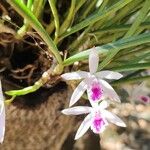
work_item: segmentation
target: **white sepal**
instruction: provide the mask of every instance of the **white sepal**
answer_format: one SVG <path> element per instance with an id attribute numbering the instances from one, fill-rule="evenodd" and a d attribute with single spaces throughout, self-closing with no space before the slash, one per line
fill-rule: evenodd
<path id="1" fill-rule="evenodd" d="M 106 96 L 106 97 L 110 98 L 110 99 L 120 103 L 121 102 L 119 96 L 118 95 L 109 83 L 108 83 L 104 80 L 99 80 L 99 81 L 103 87 L 104 93 Z"/>
<path id="2" fill-rule="evenodd" d="M 92 108 L 87 106 L 78 106 L 74 107 L 62 110 L 62 113 L 66 115 L 78 115 L 90 113 L 92 110 Z"/>
<path id="3" fill-rule="evenodd" d="M 92 123 L 92 118 L 91 114 L 88 114 L 83 121 L 80 126 L 78 130 L 77 131 L 76 135 L 75 136 L 75 140 L 79 139 L 79 138 L 85 134 L 90 127 Z"/>
<path id="4" fill-rule="evenodd" d="M 83 81 L 79 83 L 79 84 L 74 91 L 71 97 L 69 107 L 70 107 L 77 102 L 86 90 L 87 88 L 86 79 L 83 80 Z"/>
<path id="5" fill-rule="evenodd" d="M 97 71 L 99 59 L 98 52 L 97 53 L 96 48 L 93 48 L 90 53 L 89 58 L 89 69 L 91 74 L 93 74 Z"/>
<path id="6" fill-rule="evenodd" d="M 104 115 L 106 119 L 110 122 L 117 125 L 117 126 L 126 127 L 126 125 L 123 121 L 123 119 L 122 121 L 119 117 L 112 113 L 106 110 L 101 111 L 103 112 L 103 117 Z"/>
<path id="7" fill-rule="evenodd" d="M 88 72 L 84 71 L 78 71 L 76 72 L 66 73 L 61 75 L 62 78 L 66 80 L 78 80 L 83 78 L 87 78 L 90 74 Z"/>
<path id="8" fill-rule="evenodd" d="M 106 70 L 105 71 L 101 71 L 96 73 L 96 75 L 95 73 L 96 77 L 103 79 L 103 78 L 110 79 L 119 79 L 123 77 L 123 75 L 117 72 Z"/>

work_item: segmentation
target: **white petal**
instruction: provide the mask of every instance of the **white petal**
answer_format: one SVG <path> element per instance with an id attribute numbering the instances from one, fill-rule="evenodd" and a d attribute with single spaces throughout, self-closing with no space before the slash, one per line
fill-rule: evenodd
<path id="1" fill-rule="evenodd" d="M 2 90 L 1 79 L 0 82 L 0 115 L 3 111 L 4 107 L 4 99 Z"/>
<path id="2" fill-rule="evenodd" d="M 101 71 L 96 73 L 96 76 L 99 78 L 114 79 L 119 79 L 123 77 L 123 75 L 117 72 L 111 71 L 107 70 L 109 71 Z"/>
<path id="3" fill-rule="evenodd" d="M 83 94 L 87 88 L 86 79 L 83 80 L 83 81 L 79 83 L 79 84 L 74 91 L 71 97 L 69 107 L 70 107 L 78 101 Z"/>
<path id="4" fill-rule="evenodd" d="M 1 80 L 0 82 L 0 143 L 2 143 L 4 138 L 5 128 L 5 112 L 4 101 L 3 92 L 2 94 Z"/>
<path id="5" fill-rule="evenodd" d="M 110 122 L 117 125 L 117 126 L 126 127 L 126 124 L 122 121 L 124 120 L 122 120 L 114 114 L 106 110 L 103 110 L 102 113 L 103 117 L 104 115 L 106 119 Z"/>
<path id="6" fill-rule="evenodd" d="M 5 107 L 3 107 L 2 113 L 0 115 L 0 143 L 2 143 L 4 139 L 5 129 Z"/>
<path id="7" fill-rule="evenodd" d="M 62 78 L 66 80 L 76 80 L 84 78 L 87 78 L 90 74 L 88 72 L 82 71 L 78 71 L 76 72 L 66 73 L 61 75 Z"/>
<path id="8" fill-rule="evenodd" d="M 77 131 L 76 135 L 75 136 L 75 140 L 79 139 L 79 138 L 85 134 L 85 133 L 90 127 L 92 123 L 92 117 L 90 113 L 89 115 L 87 115 L 81 124 L 78 130 Z"/>
<path id="9" fill-rule="evenodd" d="M 115 91 L 111 86 L 110 84 L 103 80 L 99 80 L 101 84 L 103 87 L 104 93 L 106 96 L 107 97 L 108 97 L 112 100 L 119 102 L 121 102 L 119 97 L 117 93 Z"/>
<path id="10" fill-rule="evenodd" d="M 103 100 L 99 105 L 100 110 L 101 109 L 104 109 L 108 107 L 109 105 L 109 103 L 107 101 Z"/>
<path id="11" fill-rule="evenodd" d="M 0 100 L 3 101 L 4 101 L 2 89 L 1 80 L 0 81 Z"/>
<path id="12" fill-rule="evenodd" d="M 4 107 L 4 101 L 0 100 L 0 116 L 3 111 Z"/>
<path id="13" fill-rule="evenodd" d="M 87 106 L 78 106 L 74 107 L 62 110 L 62 113 L 66 115 L 77 115 L 89 113 L 92 111 L 92 108 Z"/>
<path id="14" fill-rule="evenodd" d="M 97 53 L 95 46 L 93 49 L 92 47 L 89 57 L 89 69 L 91 74 L 95 73 L 97 71 L 99 59 L 98 52 Z"/>

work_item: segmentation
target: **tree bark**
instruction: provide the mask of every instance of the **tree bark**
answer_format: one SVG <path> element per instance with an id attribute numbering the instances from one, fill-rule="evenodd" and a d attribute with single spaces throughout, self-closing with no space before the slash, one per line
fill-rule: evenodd
<path id="1" fill-rule="evenodd" d="M 34 110 L 24 109 L 20 109 L 15 106 L 11 105 L 8 106 L 6 112 L 6 130 L 4 142 L 1 146 L 0 144 L 0 149 L 5 150 L 56 150 L 60 150 L 65 140 L 73 129 L 74 127 L 74 117 L 68 117 L 62 114 L 61 113 L 61 109 L 68 107 L 68 104 L 71 92 L 69 88 L 66 90 L 55 93 L 48 97 L 48 101 L 42 104 L 39 108 L 35 108 Z"/>

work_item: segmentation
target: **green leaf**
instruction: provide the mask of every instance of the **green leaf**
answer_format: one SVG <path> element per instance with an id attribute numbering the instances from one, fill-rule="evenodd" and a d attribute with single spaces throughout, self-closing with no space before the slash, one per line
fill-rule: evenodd
<path id="1" fill-rule="evenodd" d="M 59 21 L 59 16 L 57 11 L 56 4 L 55 0 L 48 0 L 48 1 L 50 5 L 51 10 L 54 18 L 55 28 L 56 28 L 55 33 L 55 40 L 57 40 L 59 33 L 60 24 Z"/>
<path id="2" fill-rule="evenodd" d="M 18 90 L 13 90 L 4 92 L 8 95 L 13 96 L 27 95 L 26 94 L 34 92 L 37 90 L 43 85 L 42 82 L 37 82 L 32 86 L 31 86 Z"/>
<path id="3" fill-rule="evenodd" d="M 145 18 L 145 17 L 147 14 L 149 10 L 150 4 L 150 0 L 146 0 L 141 10 L 140 11 L 140 12 L 134 23 L 133 23 L 131 27 L 128 31 L 124 37 L 127 38 L 125 37 L 129 37 L 133 35 L 134 35 L 134 34 L 138 28 Z"/>
<path id="4" fill-rule="evenodd" d="M 101 46 L 95 47 L 98 52 L 102 58 L 102 56 L 106 56 L 109 51 L 115 51 L 115 52 L 111 57 L 115 54 L 116 54 L 116 50 L 117 52 L 123 49 L 131 47 L 140 45 L 145 43 L 149 43 L 150 41 L 150 33 L 145 33 L 140 35 L 139 35 L 124 39 L 121 39 L 115 42 L 109 43 L 105 45 Z M 64 59 L 63 65 L 66 66 L 74 63 L 74 62 L 87 59 L 89 55 L 91 49 L 88 49 L 88 50 L 81 52 L 72 56 L 65 60 Z M 102 65 L 104 66 L 108 64 L 109 63 L 105 61 Z"/>
<path id="5" fill-rule="evenodd" d="M 143 63 L 129 64 L 125 65 L 127 64 L 117 67 L 110 68 L 110 70 L 121 72 L 128 71 L 138 70 L 143 69 L 150 69 L 150 62 L 148 63 Z"/>
<path id="6" fill-rule="evenodd" d="M 126 79 L 122 79 L 115 81 L 112 82 L 112 85 L 118 85 L 128 83 L 140 82 L 145 80 L 149 80 L 150 82 L 150 76 L 145 76 L 141 77 L 137 77 Z"/>
<path id="7" fill-rule="evenodd" d="M 68 36 L 69 35 L 70 35 L 90 25 L 91 24 L 92 24 L 100 20 L 101 19 L 106 17 L 110 15 L 123 7 L 132 1 L 133 0 L 121 0 L 109 8 L 105 10 L 102 12 L 97 12 L 86 19 L 78 24 L 69 29 L 68 30 L 67 32 L 63 34 L 60 38 L 60 40 Z"/>

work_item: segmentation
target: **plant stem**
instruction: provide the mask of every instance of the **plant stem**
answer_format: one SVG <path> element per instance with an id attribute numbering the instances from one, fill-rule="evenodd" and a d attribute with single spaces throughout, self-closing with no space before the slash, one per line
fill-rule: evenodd
<path id="1" fill-rule="evenodd" d="M 115 23 L 120 22 L 121 19 L 128 15 L 130 14 L 128 13 L 132 13 L 131 12 L 136 10 L 140 8 L 139 7 L 142 5 L 140 3 L 144 0 L 135 0 L 133 1 L 124 7 L 119 11 L 117 15 L 115 15 L 115 17 L 109 21 L 108 25 L 107 26 L 113 25 Z"/>
<path id="2" fill-rule="evenodd" d="M 23 37 L 26 33 L 30 26 L 27 20 L 25 18 L 24 20 L 24 24 L 23 25 L 17 32 L 16 38 L 19 39 Z M 27 7 L 30 11 L 32 8 L 33 0 L 28 0 L 27 3 Z"/>
<path id="3" fill-rule="evenodd" d="M 59 30 L 60 26 L 58 13 L 56 8 L 56 4 L 55 0 L 48 0 L 50 5 L 51 10 L 54 18 L 55 28 L 56 28 L 55 33 L 55 40 L 54 40 L 56 43 L 59 35 Z"/>
<path id="4" fill-rule="evenodd" d="M 63 34 L 68 28 L 71 24 L 74 18 L 75 8 L 76 4 L 76 0 L 71 0 L 71 6 L 69 10 L 68 14 L 65 20 L 61 26 L 60 29 L 60 34 L 59 35 Z"/>

